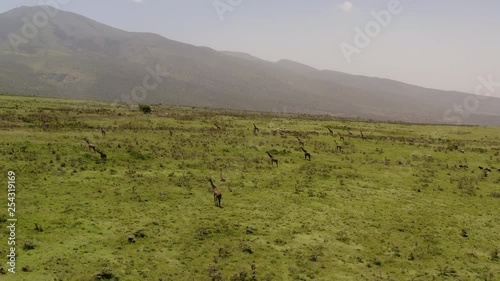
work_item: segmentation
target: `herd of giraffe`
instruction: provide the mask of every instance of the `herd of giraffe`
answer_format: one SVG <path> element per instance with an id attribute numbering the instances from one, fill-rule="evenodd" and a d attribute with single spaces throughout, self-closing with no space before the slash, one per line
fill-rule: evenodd
<path id="1" fill-rule="evenodd" d="M 215 206 L 222 208 L 221 204 L 222 196 L 221 190 L 215 185 L 213 179 L 209 177 L 209 179 L 213 192 Z M 101 159 L 107 159 L 107 155 L 96 147 L 88 138 L 84 137 L 83 139 L 87 144 L 89 152 L 93 151 L 101 155 Z M 305 143 L 299 136 L 295 136 L 298 142 L 299 148 L 304 154 L 304 159 L 310 161 L 311 161 L 312 157 L 310 153 L 304 148 Z M 279 166 L 279 159 L 271 154 L 268 150 L 264 153 L 266 153 L 270 160 L 271 167 L 274 167 L 274 165 Z M 337 140 L 333 140 L 336 146 L 336 151 L 339 153 L 343 153 L 343 144 L 339 144 Z M 483 171 L 485 176 L 492 172 L 492 169 L 485 167 L 479 166 L 479 169 Z M 260 132 L 260 129 L 253 123 L 253 134 L 256 135 Z M 339 139 L 343 143 L 345 143 L 345 139 L 343 135 L 339 132 L 337 132 Z M 227 182 L 220 169 L 220 182 Z M 331 136 L 335 136 L 335 132 L 331 128 L 327 127 L 328 131 Z M 361 130 L 359 137 L 362 141 L 367 139 Z M 106 132 L 104 128 L 100 128 L 102 137 L 106 137 Z M 351 131 L 347 131 L 347 135 L 350 140 L 354 135 Z M 221 126 L 218 124 L 214 124 L 217 130 L 222 130 Z M 460 165 L 459 168 L 464 169 L 468 169 L 468 165 Z M 281 130 L 280 129 L 272 131 L 273 135 L 274 135 Z M 169 129 L 170 137 L 174 133 Z M 458 150 L 462 153 L 465 152 L 462 150 Z"/>
<path id="2" fill-rule="evenodd" d="M 220 190 L 214 183 L 212 178 L 208 178 L 213 190 L 214 202 L 217 207 L 221 207 L 222 194 Z M 106 160 L 107 155 L 96 147 L 86 136 L 82 139 L 87 143 L 88 151 L 93 151 L 100 154 L 101 158 Z M 300 137 L 296 136 L 300 148 L 304 154 L 304 159 L 311 161 L 311 155 L 304 147 L 304 141 Z M 270 159 L 271 166 L 274 167 L 274 165 L 279 166 L 279 159 L 271 154 L 268 150 L 266 153 Z M 253 123 L 253 132 L 255 136 L 261 130 Z M 337 152 L 342 152 L 342 146 L 338 144 L 336 140 L 335 141 L 337 148 Z M 104 128 L 100 128 L 101 133 L 103 138 L 106 136 L 106 132 Z M 225 183 L 226 179 L 222 176 L 222 168 L 220 174 L 220 181 Z M 217 130 L 222 130 L 221 126 L 218 124 L 214 124 Z M 334 136 L 334 133 L 332 129 L 327 127 L 331 135 Z M 169 129 L 170 137 L 174 133 Z M 338 133 L 342 141 L 344 137 Z M 280 130 L 276 130 L 275 133 L 276 133 Z M 349 132 L 351 136 L 353 134 Z"/>
<path id="3" fill-rule="evenodd" d="M 221 204 L 222 194 L 219 188 L 213 182 L 212 178 L 208 178 L 213 190 L 214 202 L 216 207 L 222 207 Z M 300 137 L 296 136 L 299 146 L 299 148 L 303 151 L 304 155 L 304 159 L 311 161 L 311 154 L 304 147 L 305 143 Z M 274 165 L 279 166 L 279 159 L 271 154 L 268 150 L 265 153 L 269 156 L 271 166 L 274 167 Z M 334 141 L 337 148 L 337 152 L 342 153 L 342 146 L 335 139 Z M 253 123 L 253 134 L 256 135 L 260 132 L 260 129 Z M 225 183 L 226 179 L 222 176 L 222 168 L 220 174 L 220 181 Z M 335 135 L 331 128 L 327 127 L 328 130 L 331 136 Z M 274 137 L 280 130 L 280 129 L 271 131 Z M 360 137 L 363 141 L 366 139 L 362 131 Z M 339 133 L 340 140 L 344 141 L 344 137 Z M 219 131 L 221 128 L 218 124 L 214 124 Z M 348 132 L 350 137 L 354 135 L 350 132 Z"/>

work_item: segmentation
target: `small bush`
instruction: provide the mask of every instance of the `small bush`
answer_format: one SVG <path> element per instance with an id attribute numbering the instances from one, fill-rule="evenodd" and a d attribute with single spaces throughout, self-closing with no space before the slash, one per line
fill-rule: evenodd
<path id="1" fill-rule="evenodd" d="M 115 275 L 113 274 L 109 268 L 102 268 L 101 271 L 96 274 L 95 275 L 95 280 L 119 280 L 119 278 Z"/>
<path id="2" fill-rule="evenodd" d="M 443 268 L 439 268 L 439 272 L 438 276 L 447 277 L 457 277 L 457 271 L 453 268 L 446 266 Z"/>
<path id="3" fill-rule="evenodd" d="M 23 272 L 30 272 L 33 270 L 28 266 L 23 266 L 22 269 Z"/>
<path id="4" fill-rule="evenodd" d="M 223 259 L 229 257 L 230 255 L 230 253 L 225 246 L 220 246 L 222 247 L 219 247 L 218 253 L 218 257 Z"/>
<path id="5" fill-rule="evenodd" d="M 287 244 L 287 242 L 283 240 L 278 238 L 279 239 L 274 240 L 274 242 L 276 245 L 283 246 Z"/>
<path id="6" fill-rule="evenodd" d="M 198 228 L 195 232 L 195 239 L 199 240 L 203 240 L 211 236 L 213 232 L 210 228 L 206 227 L 200 227 L 202 228 Z"/>
<path id="7" fill-rule="evenodd" d="M 246 234 L 255 234 L 255 229 L 251 226 L 247 226 L 246 230 Z"/>
<path id="8" fill-rule="evenodd" d="M 240 272 L 234 274 L 230 279 L 232 281 L 245 281 L 249 280 L 247 278 L 248 274 L 245 270 L 241 270 Z"/>
<path id="9" fill-rule="evenodd" d="M 222 281 L 223 279 L 222 273 L 218 267 L 214 264 L 212 265 L 211 265 L 207 268 L 207 272 L 212 281 Z"/>
<path id="10" fill-rule="evenodd" d="M 137 230 L 134 234 L 135 237 L 138 238 L 145 238 L 146 236 L 146 234 L 145 234 L 143 229 L 139 229 L 141 230 Z"/>
<path id="11" fill-rule="evenodd" d="M 240 243 L 240 247 L 242 251 L 247 253 L 252 254 L 253 252 L 253 251 L 250 244 L 246 241 L 241 241 Z"/>
<path id="12" fill-rule="evenodd" d="M 139 105 L 139 109 L 145 114 L 150 114 L 152 111 L 151 107 L 148 105 Z"/>
<path id="13" fill-rule="evenodd" d="M 491 192 L 490 195 L 490 197 L 495 198 L 500 198 L 500 192 Z"/>
<path id="14" fill-rule="evenodd" d="M 490 256 L 492 261 L 496 261 L 500 259 L 499 250 L 498 248 L 494 249 L 490 254 Z"/>
<path id="15" fill-rule="evenodd" d="M 345 231 L 341 231 L 337 233 L 337 235 L 336 240 L 337 240 L 344 243 L 348 243 L 350 239 L 349 239 L 348 235 Z"/>
<path id="16" fill-rule="evenodd" d="M 475 186 L 476 182 L 473 178 L 469 177 L 463 177 L 457 180 L 458 181 L 457 188 L 462 191 L 462 194 L 468 196 L 475 196 L 477 187 Z"/>
<path id="17" fill-rule="evenodd" d="M 373 262 L 373 264 L 377 266 L 381 266 L 382 264 L 382 263 L 378 258 L 374 258 L 372 262 Z"/>
<path id="18" fill-rule="evenodd" d="M 26 241 L 23 245 L 23 250 L 25 250 L 26 251 L 35 249 L 35 245 L 34 245 L 33 241 Z"/>

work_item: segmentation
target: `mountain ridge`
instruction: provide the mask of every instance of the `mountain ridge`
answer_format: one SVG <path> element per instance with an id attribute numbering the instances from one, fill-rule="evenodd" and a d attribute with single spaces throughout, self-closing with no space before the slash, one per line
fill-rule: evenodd
<path id="1" fill-rule="evenodd" d="M 124 95 L 130 97 L 133 89 L 142 86 L 144 78 L 151 74 L 147 69 L 161 68 L 162 72 L 169 73 L 155 88 L 147 91 L 145 99 L 139 102 L 265 111 L 321 114 L 378 120 L 423 123 L 446 123 L 442 116 L 456 104 L 462 104 L 470 94 L 451 91 L 436 90 L 383 78 L 354 75 L 331 70 L 321 70 L 301 63 L 286 59 L 270 62 L 242 52 L 217 51 L 208 47 L 196 46 L 172 40 L 156 34 L 144 32 L 130 32 L 112 27 L 74 13 L 61 11 L 27 43 L 19 46 L 19 53 L 13 52 L 8 35 L 21 29 L 23 22 L 19 20 L 20 16 L 30 17 L 42 7 L 19 7 L 0 15 L 0 65 L 0 91 L 43 96 L 122 101 Z M 500 99 L 490 98 L 488 102 L 482 102 L 477 110 L 468 118 L 462 118 L 463 124 L 491 125 L 500 126 Z"/>

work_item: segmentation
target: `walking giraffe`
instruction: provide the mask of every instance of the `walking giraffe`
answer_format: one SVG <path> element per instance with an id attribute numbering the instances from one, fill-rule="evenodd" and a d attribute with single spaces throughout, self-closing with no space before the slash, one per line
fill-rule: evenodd
<path id="1" fill-rule="evenodd" d="M 334 133 L 332 129 L 328 127 L 327 128 L 332 136 L 334 135 Z"/>
<path id="2" fill-rule="evenodd" d="M 82 139 L 85 140 L 88 146 L 89 152 L 91 149 L 95 151 L 96 148 L 94 144 L 89 141 L 88 138 L 87 139 L 86 137 Z"/>
<path id="3" fill-rule="evenodd" d="M 336 140 L 334 141 L 336 145 L 336 150 L 340 152 L 342 152 L 343 147 L 341 146 L 343 145 L 339 145 Z"/>
<path id="4" fill-rule="evenodd" d="M 303 147 L 304 145 L 304 141 L 302 140 L 297 136 L 296 137 L 298 141 L 299 145 L 299 146 Z"/>
<path id="5" fill-rule="evenodd" d="M 213 182 L 211 178 L 209 180 L 211 184 L 213 190 L 214 202 L 217 207 L 221 207 L 221 202 L 222 194 L 220 190 Z"/>
<path id="6" fill-rule="evenodd" d="M 280 159 L 276 158 L 268 152 L 265 153 L 270 157 L 271 164 L 273 167 L 275 162 L 277 167 L 278 167 L 279 160 Z"/>
<path id="7" fill-rule="evenodd" d="M 254 124 L 253 123 L 254 128 L 253 131 L 254 135 L 258 135 L 256 134 L 260 131 L 258 127 Z"/>
<path id="8" fill-rule="evenodd" d="M 345 141 L 345 140 L 341 133 L 340 132 L 336 133 L 339 135 L 339 139 L 343 141 Z"/>
<path id="9" fill-rule="evenodd" d="M 103 152 L 100 150 L 96 148 L 95 149 L 95 153 L 96 151 L 99 155 L 100 154 L 101 159 L 107 159 L 107 155 Z"/>
<path id="10" fill-rule="evenodd" d="M 310 162 L 311 158 L 311 154 L 306 150 L 302 147 L 301 148 L 301 149 L 304 153 L 304 159 L 309 160 Z"/>

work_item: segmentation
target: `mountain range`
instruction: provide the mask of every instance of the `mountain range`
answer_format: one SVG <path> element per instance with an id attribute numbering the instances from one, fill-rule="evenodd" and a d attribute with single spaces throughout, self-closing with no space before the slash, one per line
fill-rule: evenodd
<path id="1" fill-rule="evenodd" d="M 419 123 L 454 123 L 459 118 L 462 124 L 500 126 L 500 98 L 478 99 L 478 106 L 460 115 L 456 105 L 463 106 L 475 98 L 467 93 L 430 89 L 385 79 L 354 75 L 328 70 L 321 70 L 286 59 L 275 62 L 266 61 L 245 53 L 215 50 L 174 41 L 155 34 L 129 32 L 105 25 L 80 15 L 47 7 L 37 6 L 16 8 L 0 15 L 0 92 L 24 95 L 84 99 L 197 106 L 263 111 L 323 114 L 341 117 Z M 43 22 L 39 14 L 51 10 L 50 21 Z M 35 21 L 40 25 L 31 30 L 26 26 Z"/>

